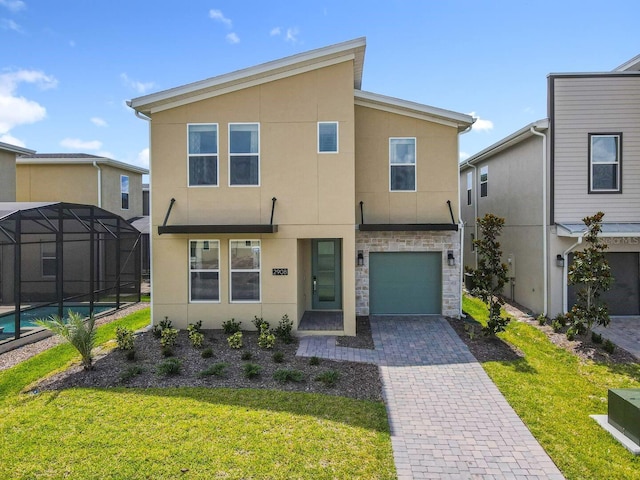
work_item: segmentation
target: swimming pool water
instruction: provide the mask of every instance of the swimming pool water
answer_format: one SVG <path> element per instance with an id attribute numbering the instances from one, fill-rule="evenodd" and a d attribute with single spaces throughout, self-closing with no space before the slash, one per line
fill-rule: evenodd
<path id="1" fill-rule="evenodd" d="M 32 321 L 34 320 L 47 317 L 58 314 L 58 306 L 45 306 L 21 312 L 21 328 L 36 326 Z M 0 328 L 4 327 L 2 333 L 4 337 L 7 334 L 15 334 L 15 317 L 14 313 L 0 315 Z M 69 311 L 73 311 L 88 316 L 90 307 L 87 305 L 72 305 L 63 307 L 63 316 L 67 316 Z M 110 309 L 115 308 L 115 305 L 94 305 L 94 316 Z"/>

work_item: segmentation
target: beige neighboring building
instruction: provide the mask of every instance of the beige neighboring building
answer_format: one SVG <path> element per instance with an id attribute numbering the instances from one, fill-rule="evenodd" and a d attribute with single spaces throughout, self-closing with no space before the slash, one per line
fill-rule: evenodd
<path id="1" fill-rule="evenodd" d="M 103 157 L 85 154 L 70 154 L 66 153 L 38 154 L 32 153 L 20 156 L 16 161 L 17 194 L 15 199 L 20 202 L 41 202 L 56 201 L 97 206 L 128 219 L 142 216 L 143 207 L 142 174 L 149 174 L 147 169 Z"/>
<path id="2" fill-rule="evenodd" d="M 36 151 L 1 142 L 0 143 L 0 202 L 16 202 L 16 158 L 20 155 L 27 155 L 34 154 Z"/>
<path id="3" fill-rule="evenodd" d="M 216 328 L 233 317 L 249 329 L 255 315 L 275 325 L 285 313 L 293 321 L 295 330 L 310 333 L 355 335 L 357 315 L 384 314 L 438 314 L 456 316 L 460 313 L 460 245 L 457 174 L 458 135 L 473 124 L 470 116 L 361 90 L 365 40 L 361 38 L 130 100 L 129 104 L 139 115 L 149 118 L 151 162 L 152 315 L 154 324 L 167 317 L 179 328 L 202 319 L 205 328 Z"/>

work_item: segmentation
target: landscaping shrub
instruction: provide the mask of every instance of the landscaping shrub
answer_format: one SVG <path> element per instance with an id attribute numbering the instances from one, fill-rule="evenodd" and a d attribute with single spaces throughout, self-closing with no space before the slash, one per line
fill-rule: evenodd
<path id="1" fill-rule="evenodd" d="M 190 336 L 192 332 L 201 332 L 202 328 L 202 320 L 197 321 L 199 322 L 193 323 L 189 323 L 187 327 L 187 331 Z"/>
<path id="2" fill-rule="evenodd" d="M 167 318 L 169 317 L 165 316 L 165 319 L 159 322 L 159 324 L 153 326 L 152 331 L 152 333 L 155 338 L 161 338 L 162 330 L 172 328 L 172 322 Z"/>
<path id="3" fill-rule="evenodd" d="M 248 363 L 244 365 L 243 370 L 244 376 L 247 378 L 253 378 L 259 375 L 262 369 L 263 368 L 259 365 L 252 363 Z"/>
<path id="4" fill-rule="evenodd" d="M 203 344 L 204 340 L 204 334 L 198 331 L 194 331 L 189 333 L 189 338 L 193 347 L 197 349 L 201 348 Z"/>
<path id="5" fill-rule="evenodd" d="M 309 360 L 309 365 L 316 366 L 320 364 L 320 358 L 319 358 L 316 356 L 311 356 Z"/>
<path id="6" fill-rule="evenodd" d="M 201 353 L 201 357 L 204 358 L 210 358 L 214 356 L 213 349 L 211 348 L 205 348 Z"/>
<path id="7" fill-rule="evenodd" d="M 269 322 L 266 321 L 261 317 L 254 316 L 254 320 L 252 320 L 253 325 L 255 326 L 256 330 L 260 331 L 262 323 L 267 325 L 267 329 L 269 329 L 270 325 Z"/>
<path id="8" fill-rule="evenodd" d="M 539 316 L 538 314 L 537 320 L 539 325 L 542 326 L 546 324 L 547 320 L 546 316 L 542 314 L 540 314 Z"/>
<path id="9" fill-rule="evenodd" d="M 233 319 L 226 321 L 222 323 L 223 330 L 225 334 L 229 335 L 234 334 L 238 332 L 240 332 L 241 328 L 240 326 L 242 322 L 240 321 L 236 322 L 235 319 L 231 318 Z"/>
<path id="10" fill-rule="evenodd" d="M 174 353 L 172 348 L 168 346 L 165 346 L 161 348 L 161 352 L 164 357 L 171 357 L 175 354 Z"/>
<path id="11" fill-rule="evenodd" d="M 241 356 L 241 360 L 246 361 L 250 360 L 253 358 L 253 354 L 249 351 L 244 351 Z"/>
<path id="12" fill-rule="evenodd" d="M 130 350 L 127 350 L 125 356 L 128 361 L 134 361 L 135 359 L 136 354 L 134 349 Z"/>
<path id="13" fill-rule="evenodd" d="M 330 387 L 335 386 L 340 377 L 339 371 L 331 369 L 333 370 L 328 370 L 322 373 L 315 377 L 315 380 L 322 382 L 325 386 Z"/>
<path id="14" fill-rule="evenodd" d="M 563 326 L 560 321 L 557 318 L 553 320 L 551 326 L 554 332 L 558 333 L 559 332 L 562 330 Z"/>
<path id="15" fill-rule="evenodd" d="M 603 341 L 603 336 L 595 332 L 592 332 L 591 337 L 592 342 L 597 344 L 601 344 Z"/>
<path id="16" fill-rule="evenodd" d="M 156 372 L 159 375 L 169 376 L 174 375 L 179 375 L 181 370 L 181 361 L 176 358 L 170 358 L 160 363 L 157 367 Z"/>
<path id="17" fill-rule="evenodd" d="M 198 374 L 201 377 L 211 376 L 224 377 L 226 374 L 226 370 L 229 364 L 222 362 L 221 363 L 217 363 L 210 366 Z"/>
<path id="18" fill-rule="evenodd" d="M 270 349 L 274 347 L 275 341 L 275 335 L 269 331 L 269 325 L 266 323 L 262 323 L 260 326 L 260 333 L 258 339 L 258 347 L 265 349 Z"/>
<path id="19" fill-rule="evenodd" d="M 282 352 L 278 351 L 276 352 L 274 352 L 272 356 L 272 360 L 276 363 L 282 363 L 284 360 L 284 355 Z"/>
<path id="20" fill-rule="evenodd" d="M 605 339 L 603 343 L 603 349 L 607 352 L 611 354 L 613 354 L 615 350 L 615 344 L 608 339 Z"/>
<path id="21" fill-rule="evenodd" d="M 134 345 L 135 339 L 133 330 L 126 327 L 117 326 L 116 331 L 116 336 L 117 348 L 121 350 L 125 350 L 130 351 L 134 349 Z"/>
<path id="22" fill-rule="evenodd" d="M 122 382 L 126 382 L 130 381 L 133 377 L 140 374 L 144 372 L 143 368 L 139 366 L 129 366 L 120 376 L 121 383 Z"/>
<path id="23" fill-rule="evenodd" d="M 284 343 L 287 344 L 292 343 L 293 339 L 292 330 L 293 326 L 293 322 L 289 318 L 287 314 L 284 314 L 280 321 L 278 325 L 273 332 L 276 337 Z"/>
<path id="24" fill-rule="evenodd" d="M 162 347 L 167 347 L 171 348 L 171 347 L 175 346 L 176 342 L 177 342 L 178 330 L 170 327 L 162 329 L 161 334 L 160 342 Z"/>
<path id="25" fill-rule="evenodd" d="M 273 377 L 276 380 L 285 383 L 290 381 L 295 382 L 301 382 L 304 378 L 304 374 L 302 371 L 294 369 L 279 369 L 274 372 Z"/>
<path id="26" fill-rule="evenodd" d="M 243 342 L 243 338 L 242 333 L 241 331 L 237 331 L 228 337 L 227 340 L 229 347 L 233 349 L 238 349 L 242 348 Z"/>
<path id="27" fill-rule="evenodd" d="M 573 327 L 571 327 L 567 330 L 566 335 L 567 339 L 571 341 L 573 341 L 575 338 L 577 333 L 575 328 Z"/>

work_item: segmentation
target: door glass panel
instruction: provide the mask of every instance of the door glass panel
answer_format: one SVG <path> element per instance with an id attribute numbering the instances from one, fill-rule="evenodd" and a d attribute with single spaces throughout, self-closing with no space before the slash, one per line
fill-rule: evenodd
<path id="1" fill-rule="evenodd" d="M 335 301 L 335 245 L 334 241 L 322 242 L 324 241 L 318 241 L 317 277 L 318 299 L 322 302 L 331 302 Z"/>

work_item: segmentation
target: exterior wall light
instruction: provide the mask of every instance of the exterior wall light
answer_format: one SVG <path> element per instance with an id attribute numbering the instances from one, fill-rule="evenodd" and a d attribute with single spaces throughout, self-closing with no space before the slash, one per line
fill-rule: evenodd
<path id="1" fill-rule="evenodd" d="M 357 257 L 357 265 L 360 266 L 364 266 L 364 257 L 363 252 L 362 250 L 358 250 Z"/>
<path id="2" fill-rule="evenodd" d="M 563 256 L 560 254 L 559 253 L 556 257 L 556 264 L 557 266 L 562 268 L 565 264 L 565 260 Z"/>
<path id="3" fill-rule="evenodd" d="M 449 266 L 455 266 L 455 258 L 452 250 L 449 250 L 447 253 L 447 262 Z"/>

